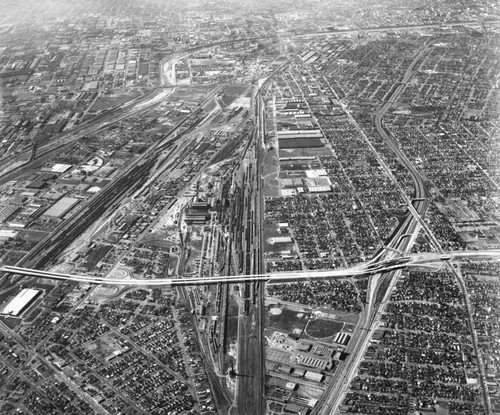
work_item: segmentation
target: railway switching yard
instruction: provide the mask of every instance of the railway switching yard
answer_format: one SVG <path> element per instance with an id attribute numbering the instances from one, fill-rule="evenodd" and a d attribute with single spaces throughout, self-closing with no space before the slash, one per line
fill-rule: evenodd
<path id="1" fill-rule="evenodd" d="M 315 415 L 352 414 L 491 415 L 500 413 L 500 122 L 500 33 L 497 4 L 475 1 L 472 8 L 440 1 L 419 8 L 385 0 L 357 15 L 346 6 L 325 6 L 320 20 L 304 5 L 275 1 L 272 5 L 198 2 L 194 5 L 117 2 L 87 0 L 88 13 L 73 5 L 59 12 L 69 20 L 53 20 L 53 7 L 38 12 L 47 20 L 31 33 L 26 23 L 9 24 L 14 15 L 35 16 L 21 5 L 10 14 L 0 11 L 0 271 L 0 414 Z"/>

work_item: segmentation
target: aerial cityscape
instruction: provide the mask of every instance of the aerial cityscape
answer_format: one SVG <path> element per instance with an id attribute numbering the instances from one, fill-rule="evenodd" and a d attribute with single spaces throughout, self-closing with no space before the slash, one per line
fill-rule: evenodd
<path id="1" fill-rule="evenodd" d="M 500 415 L 500 3 L 496 0 L 144 0 L 0 0 L 0 415 L 111 414 L 136 415 Z"/>

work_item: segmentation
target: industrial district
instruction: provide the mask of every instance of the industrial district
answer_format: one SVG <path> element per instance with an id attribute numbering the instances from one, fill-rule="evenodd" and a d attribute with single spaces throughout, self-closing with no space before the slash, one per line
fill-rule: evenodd
<path id="1" fill-rule="evenodd" d="M 266 0 L 186 0 L 1 0 L 0 6 L 0 415 L 102 414 L 139 415 L 500 415 L 500 4 L 494 0 Z"/>

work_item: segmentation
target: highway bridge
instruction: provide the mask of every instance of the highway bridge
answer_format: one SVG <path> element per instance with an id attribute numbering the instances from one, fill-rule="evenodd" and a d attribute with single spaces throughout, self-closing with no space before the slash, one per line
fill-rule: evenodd
<path id="1" fill-rule="evenodd" d="M 330 270 L 317 270 L 294 272 L 254 274 L 227 276 L 217 276 L 205 278 L 196 277 L 149 279 L 125 278 L 110 278 L 87 275 L 74 275 L 14 266 L 4 266 L 0 269 L 2 273 L 57 280 L 80 282 L 84 283 L 126 286 L 186 286 L 207 285 L 223 283 L 239 283 L 261 281 L 273 284 L 304 281 L 309 281 L 378 274 L 408 267 L 426 266 L 446 261 L 457 261 L 470 258 L 500 258 L 500 250 L 486 250 L 484 251 L 456 251 L 447 253 L 411 254 L 379 261 L 375 258 L 371 261 L 349 268 Z"/>

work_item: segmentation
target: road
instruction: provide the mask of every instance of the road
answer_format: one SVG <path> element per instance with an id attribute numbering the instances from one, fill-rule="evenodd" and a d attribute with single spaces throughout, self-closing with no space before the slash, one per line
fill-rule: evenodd
<path id="1" fill-rule="evenodd" d="M 486 380 L 483 362 L 480 357 L 476 333 L 467 291 L 462 277 L 449 260 L 439 243 L 423 218 L 429 206 L 428 193 L 421 175 L 400 149 L 396 138 L 383 127 L 383 117 L 405 89 L 412 76 L 416 66 L 428 48 L 424 45 L 418 52 L 405 72 L 397 87 L 392 94 L 376 113 L 374 119 L 374 124 L 378 133 L 413 177 L 414 185 L 414 196 L 413 201 L 409 198 L 383 159 L 351 115 L 346 105 L 339 98 L 331 87 L 333 93 L 340 103 L 343 109 L 353 124 L 357 126 L 359 132 L 379 162 L 381 166 L 397 188 L 406 203 L 409 213 L 404 223 L 393 236 L 387 247 L 380 253 L 377 259 L 379 264 L 392 259 L 401 259 L 406 258 L 421 228 L 441 258 L 446 267 L 455 277 L 461 289 L 467 308 L 468 322 L 475 354 L 477 356 L 479 373 L 486 413 L 491 415 L 491 409 L 486 386 Z M 371 274 L 369 281 L 367 304 L 360 317 L 360 321 L 350 341 L 349 350 L 350 355 L 348 359 L 340 364 L 335 373 L 335 378 L 330 385 L 319 406 L 318 414 L 332 414 L 336 413 L 343 400 L 371 338 L 378 327 L 379 320 L 388 301 L 393 288 L 401 271 L 396 270 L 387 274 L 387 269 L 380 273 Z"/>
<path id="2" fill-rule="evenodd" d="M 413 73 L 416 64 L 427 50 L 427 46 L 423 46 L 408 68 L 401 83 L 397 88 L 393 94 L 377 113 L 375 117 L 375 125 L 379 133 L 399 159 L 411 173 L 415 182 L 415 197 L 417 198 L 416 207 L 411 203 L 408 204 L 410 212 L 414 219 L 423 230 L 432 245 L 437 252 L 443 254 L 444 251 L 425 221 L 424 222 L 423 217 L 427 208 L 425 199 L 427 194 L 422 178 L 413 165 L 401 151 L 395 139 L 384 127 L 382 123 L 383 116 L 404 90 Z M 449 261 L 445 261 L 446 267 L 455 278 L 459 286 L 466 305 L 469 329 L 475 354 L 477 358 L 478 369 L 482 393 L 486 411 L 488 415 L 492 413 L 488 391 L 485 370 L 478 345 L 478 341 L 468 293 L 463 279 L 460 273 Z"/>
<path id="3" fill-rule="evenodd" d="M 131 278 L 109 278 L 92 276 L 64 274 L 15 266 L 4 266 L 0 268 L 1 272 L 48 279 L 91 283 L 96 284 L 127 286 L 182 286 L 205 285 L 225 283 L 229 284 L 253 282 L 264 282 L 272 284 L 280 284 L 292 282 L 334 279 L 365 275 L 374 275 L 410 267 L 420 267 L 428 265 L 444 264 L 448 262 L 458 261 L 469 258 L 499 258 L 500 250 L 485 250 L 483 251 L 459 251 L 444 253 L 411 254 L 395 258 L 391 258 L 376 262 L 369 261 L 350 268 L 331 270 L 320 270 L 274 273 L 267 273 L 212 277 L 208 278 L 188 277 L 175 279 L 171 278 L 152 279 L 148 280 Z"/>
<path id="4" fill-rule="evenodd" d="M 360 132 L 386 172 L 403 193 L 410 214 L 384 250 L 371 261 L 349 269 L 312 272 L 269 274 L 262 274 L 260 255 L 262 251 L 258 231 L 254 228 L 260 224 L 259 213 L 253 219 L 253 257 L 250 268 L 253 274 L 231 276 L 204 278 L 195 277 L 189 278 L 148 280 L 128 279 L 108 279 L 96 277 L 61 274 L 31 269 L 43 266 L 47 258 L 55 257 L 70 239 L 80 235 L 85 226 L 79 223 L 85 215 L 85 224 L 90 223 L 102 214 L 102 209 L 108 209 L 120 201 L 121 192 L 135 192 L 134 184 L 150 170 L 153 159 L 143 158 L 122 175 L 122 182 L 116 182 L 102 193 L 102 199 L 96 198 L 79 215 L 72 218 L 57 230 L 55 241 L 47 239 L 25 259 L 26 267 L 4 267 L 0 270 L 7 273 L 46 278 L 103 284 L 135 286 L 178 286 L 226 283 L 243 283 L 253 287 L 255 302 L 248 316 L 242 316 L 240 344 L 242 344 L 241 361 L 249 362 L 243 370 L 247 372 L 255 360 L 248 358 L 250 352 L 260 364 L 260 370 L 252 370 L 252 376 L 239 378 L 238 407 L 245 413 L 253 413 L 258 406 L 262 412 L 264 378 L 265 374 L 262 347 L 263 310 L 262 303 L 264 282 L 274 283 L 333 278 L 357 275 L 371 275 L 366 309 L 362 314 L 358 328 L 350 343 L 351 357 L 338 368 L 336 377 L 325 396 L 324 413 L 335 412 L 340 404 L 352 378 L 355 374 L 370 338 L 378 326 L 378 319 L 381 314 L 401 269 L 410 265 L 444 262 L 457 278 L 465 297 L 474 346 L 477 355 L 477 343 L 466 290 L 461 276 L 449 263 L 449 259 L 462 258 L 466 255 L 477 256 L 479 252 L 473 252 L 460 256 L 443 252 L 423 218 L 428 207 L 427 193 L 421 176 L 399 148 L 397 141 L 383 126 L 383 117 L 404 89 L 426 48 L 422 48 L 406 71 L 400 84 L 389 99 L 377 112 L 374 121 L 377 131 L 412 175 L 415 183 L 414 201 L 407 197 L 388 167 L 359 127 Z M 37 150 L 33 158 L 30 150 L 16 156 L 0 160 L 0 167 L 4 172 L 8 165 L 31 158 L 27 163 L 0 176 L 0 183 L 14 179 L 25 169 L 30 169 L 48 160 L 63 148 L 79 139 L 123 118 L 151 107 L 173 92 L 172 88 L 158 90 L 125 105 L 109 110 L 98 119 L 94 119 L 60 136 L 48 145 Z M 421 227 L 438 250 L 435 258 L 424 260 L 406 254 L 410 249 Z M 414 30 L 440 26 L 434 25 L 389 28 L 365 29 L 365 31 Z M 296 37 L 358 33 L 358 31 L 345 30 L 313 33 L 289 36 Z M 260 185 L 260 174 L 257 166 L 251 185 L 258 189 Z M 485 392 L 484 368 L 479 358 L 481 383 Z M 263 200 L 256 189 L 253 207 L 259 209 L 255 202 Z M 345 104 L 340 104 L 353 123 L 357 125 Z M 239 42 L 246 39 L 239 39 L 218 44 Z M 197 50 L 214 46 L 205 45 L 192 50 Z M 251 387 L 252 393 L 247 396 L 244 392 Z M 470 25 L 470 21 L 453 25 Z M 487 251 L 486 255 L 491 256 L 494 251 Z M 255 155 L 260 151 L 255 144 Z M 155 149 L 147 156 L 153 156 Z M 485 402 L 488 407 L 488 400 L 485 396 Z M 382 285 L 389 280 L 389 285 Z"/>
<path id="5" fill-rule="evenodd" d="M 434 23 L 419 25 L 390 26 L 375 28 L 340 29 L 324 31 L 320 31 L 287 36 L 285 35 L 279 35 L 283 38 L 297 38 L 311 36 L 315 36 L 333 34 L 331 35 L 340 34 L 358 34 L 361 32 L 386 32 L 395 31 L 418 30 L 437 28 L 444 28 L 470 26 L 481 27 L 481 21 L 464 21 L 462 22 L 457 22 L 444 24 L 440 23 Z M 483 24 L 496 24 L 500 23 L 500 20 L 492 19 L 493 20 L 484 21 Z"/>
<path id="6" fill-rule="evenodd" d="M 81 389 L 76 383 L 61 371 L 54 368 L 54 376 L 64 383 L 83 401 L 87 403 L 93 410 L 95 414 L 109 415 L 111 414 L 92 397 Z M 5 324 L 4 322 L 0 321 L 0 329 L 3 333 L 7 333 L 9 337 L 14 338 L 19 345 L 21 345 L 25 352 L 29 353 L 29 358 L 27 361 L 36 356 L 48 366 L 53 367 L 51 362 L 48 361 L 43 355 L 39 353 L 39 346 L 29 346 L 21 337 L 21 336 Z M 10 367 L 13 373 L 9 376 L 13 378 L 17 376 L 22 379 L 26 376 L 23 372 L 24 365 L 16 367 Z M 9 362 L 6 359 L 7 366 L 11 366 Z M 0 386 L 0 392 L 3 388 L 3 385 Z"/>
<path id="7" fill-rule="evenodd" d="M 109 109 L 89 120 L 63 133 L 51 138 L 50 142 L 38 144 L 19 153 L 0 158 L 0 184 L 16 179 L 22 174 L 30 172 L 44 164 L 56 155 L 61 153 L 65 148 L 87 135 L 93 134 L 100 130 L 121 120 L 144 111 L 156 105 L 174 93 L 176 89 L 175 77 L 164 72 L 175 68 L 175 62 L 179 59 L 197 51 L 215 46 L 243 41 L 238 39 L 224 42 L 217 42 L 192 48 L 170 56 L 161 61 L 160 70 L 161 85 L 148 93 L 125 103 Z"/>
<path id="8" fill-rule="evenodd" d="M 171 71 L 175 66 L 177 60 L 197 51 L 217 46 L 245 41 L 253 41 L 270 39 L 276 36 L 261 36 L 218 42 L 197 46 L 170 56 L 160 62 L 160 72 L 161 86 L 141 97 L 106 111 L 98 116 L 54 138 L 48 143 L 34 147 L 35 151 L 31 148 L 24 149 L 21 153 L 0 158 L 0 184 L 14 179 L 20 174 L 43 164 L 42 160 L 48 160 L 55 154 L 85 135 L 91 134 L 115 122 L 155 105 L 162 99 L 172 93 L 175 87 L 175 76 L 168 75 L 165 71 Z M 322 31 L 289 35 L 280 35 L 281 38 L 298 38 L 331 35 L 359 34 L 359 29 Z M 418 30 L 443 27 L 443 24 L 428 24 L 430 25 L 404 26 L 363 29 L 363 32 L 368 32 L 412 30 Z M 453 23 L 452 26 L 459 26 L 480 25 L 480 22 L 467 21 Z M 484 21 L 485 24 L 499 24 L 500 20 Z M 171 88 L 165 91 L 164 87 Z"/>
<path id="9" fill-rule="evenodd" d="M 144 96 L 140 97 L 125 104 L 108 110 L 102 114 L 59 135 L 51 138 L 50 142 L 42 144 L 37 144 L 35 153 L 31 149 L 27 149 L 21 153 L 0 159 L 0 184 L 17 179 L 19 175 L 32 171 L 62 152 L 66 148 L 83 137 L 94 133 L 112 124 L 150 108 L 170 96 L 176 90 L 173 88 L 167 89 L 159 88 Z"/>
<path id="10" fill-rule="evenodd" d="M 401 152 L 395 138 L 391 136 L 383 126 L 382 121 L 384 116 L 405 89 L 407 83 L 411 78 L 417 64 L 427 49 L 424 45 L 417 53 L 408 67 L 398 85 L 391 95 L 375 114 L 374 124 L 378 133 L 400 161 L 412 175 L 414 183 L 414 201 L 409 198 L 385 161 L 380 155 L 350 112 L 347 105 L 343 102 L 324 76 L 325 81 L 330 85 L 330 89 L 346 114 L 376 158 L 384 171 L 399 191 L 400 195 L 405 201 L 410 214 L 406 217 L 404 222 L 391 237 L 386 247 L 375 256 L 373 264 L 378 265 L 396 260 L 402 261 L 407 258 L 421 227 L 427 227 L 423 219 L 429 205 L 428 194 L 421 176 L 405 155 Z M 393 288 L 402 270 L 391 270 L 387 267 L 378 271 L 375 265 L 375 272 L 371 273 L 368 284 L 366 305 L 361 315 L 356 329 L 351 338 L 348 349 L 349 357 L 337 367 L 334 377 L 322 399 L 317 413 L 323 415 L 336 413 L 343 400 L 356 373 L 371 338 L 378 327 L 379 320 Z M 426 232 L 433 236 L 428 228 Z"/>
<path id="11" fill-rule="evenodd" d="M 38 268 L 42 268 L 52 261 L 84 231 L 94 222 L 101 217 L 113 211 L 124 200 L 131 197 L 139 189 L 148 185 L 147 180 L 156 163 L 156 158 L 166 149 L 190 132 L 198 124 L 197 118 L 206 104 L 212 100 L 221 87 L 212 90 L 198 108 L 182 120 L 167 134 L 132 162 L 110 183 L 91 199 L 78 211 L 59 225 L 58 227 L 17 263 L 18 266 Z M 186 123 L 193 123 L 186 129 L 178 134 L 179 130 L 184 127 Z"/>

